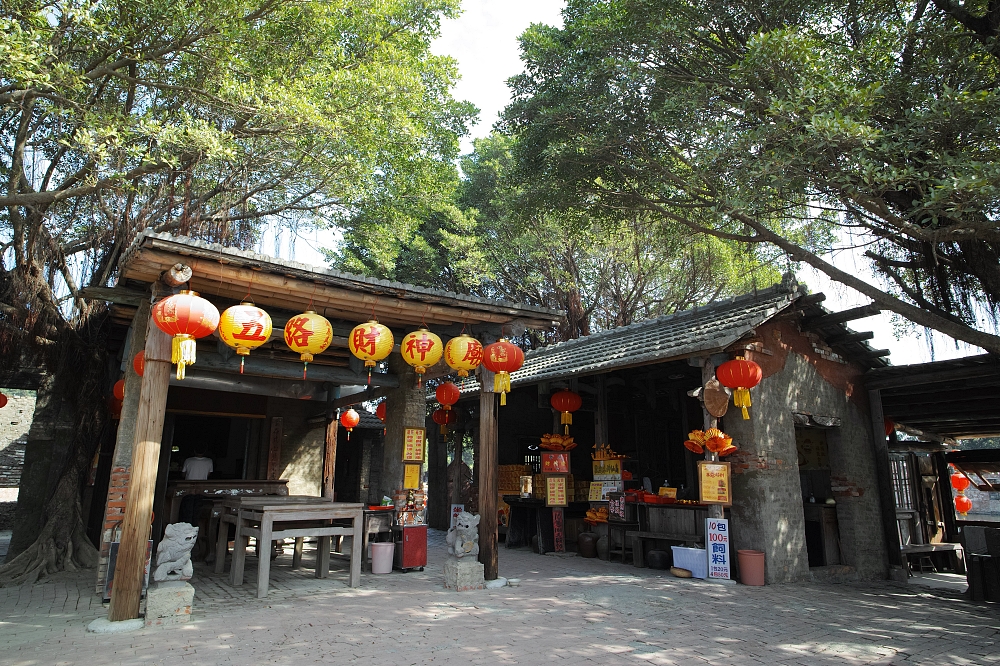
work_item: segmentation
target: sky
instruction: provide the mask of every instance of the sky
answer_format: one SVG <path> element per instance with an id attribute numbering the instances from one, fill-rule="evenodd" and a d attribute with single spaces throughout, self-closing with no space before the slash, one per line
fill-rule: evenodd
<path id="1" fill-rule="evenodd" d="M 517 37 L 534 22 L 562 26 L 560 11 L 566 4 L 560 0 L 463 0 L 463 14 L 456 19 L 443 21 L 440 37 L 430 47 L 435 54 L 451 56 L 457 60 L 461 79 L 454 90 L 454 97 L 474 103 L 480 110 L 479 120 L 462 143 L 462 153 L 471 152 L 473 139 L 488 135 L 502 110 L 510 100 L 506 79 L 522 71 Z M 869 342 L 875 349 L 891 349 L 890 361 L 896 365 L 925 362 L 982 353 L 981 350 L 935 332 L 929 336 L 932 343 L 928 345 L 928 333 L 919 328 L 897 329 L 890 312 L 847 323 L 856 331 L 874 331 L 875 337 Z M 287 231 L 277 235 L 276 247 L 264 247 L 260 251 L 290 256 L 305 263 L 325 264 L 318 247 L 331 245 L 334 240 L 329 231 L 301 233 L 294 240 Z M 870 299 L 804 265 L 797 276 L 813 292 L 824 292 L 827 297 L 823 304 L 830 310 L 837 311 L 868 303 Z M 858 251 L 844 250 L 833 256 L 832 260 L 837 266 L 871 282 L 875 282 L 866 262 Z"/>

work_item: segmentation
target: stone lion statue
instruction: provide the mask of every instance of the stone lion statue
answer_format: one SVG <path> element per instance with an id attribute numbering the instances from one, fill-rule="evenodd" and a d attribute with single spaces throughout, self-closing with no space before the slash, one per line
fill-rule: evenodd
<path id="1" fill-rule="evenodd" d="M 447 534 L 446 539 L 449 554 L 457 558 L 469 556 L 474 558 L 479 555 L 478 532 L 478 527 L 480 520 L 480 516 L 463 511 L 458 516 L 454 527 L 450 528 Z"/>
<path id="2" fill-rule="evenodd" d="M 153 573 L 153 581 L 160 582 L 170 580 L 189 580 L 193 574 L 193 566 L 191 560 L 190 553 L 196 542 L 199 528 L 184 522 L 168 524 L 165 529 L 165 534 L 158 546 L 156 558 L 156 568 Z"/>

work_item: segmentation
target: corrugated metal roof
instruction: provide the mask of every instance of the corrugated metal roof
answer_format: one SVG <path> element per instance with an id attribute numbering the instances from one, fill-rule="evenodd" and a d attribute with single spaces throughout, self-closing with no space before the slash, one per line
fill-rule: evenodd
<path id="1" fill-rule="evenodd" d="M 513 385 L 532 384 L 559 378 L 604 373 L 612 370 L 683 358 L 707 352 L 712 353 L 722 351 L 786 308 L 806 292 L 794 283 L 782 283 L 755 293 L 715 302 L 688 310 L 532 350 L 527 353 L 523 367 L 511 376 Z M 466 381 L 460 385 L 463 393 L 478 391 L 480 385 L 475 381 Z"/>

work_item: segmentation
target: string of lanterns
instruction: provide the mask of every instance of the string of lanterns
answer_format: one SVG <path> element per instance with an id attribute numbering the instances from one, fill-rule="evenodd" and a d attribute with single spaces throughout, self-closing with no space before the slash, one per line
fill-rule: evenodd
<path id="1" fill-rule="evenodd" d="M 950 479 L 951 485 L 958 492 L 954 499 L 954 503 L 956 511 L 962 518 L 966 517 L 968 513 L 972 508 L 973 504 L 970 498 L 964 495 L 964 491 L 970 486 L 970 479 L 964 474 L 956 471 L 951 474 Z"/>
<path id="2" fill-rule="evenodd" d="M 196 363 L 196 340 L 218 331 L 218 337 L 240 357 L 240 373 L 244 373 L 245 359 L 253 350 L 268 342 L 273 332 L 271 317 L 266 311 L 250 302 L 244 302 L 227 308 L 221 315 L 214 305 L 193 291 L 184 290 L 157 303 L 152 310 L 152 319 L 158 328 L 172 337 L 171 362 L 175 364 L 177 380 L 184 380 L 186 367 Z M 417 387 L 422 386 L 422 376 L 443 357 L 449 367 L 463 377 L 482 365 L 495 374 L 493 391 L 501 394 L 500 405 L 506 405 L 506 395 L 510 390 L 510 374 L 523 366 L 524 352 L 506 338 L 485 347 L 475 338 L 463 333 L 443 344 L 441 338 L 424 327 L 405 335 L 400 344 L 400 354 L 418 376 Z M 333 339 L 333 326 L 326 318 L 311 309 L 288 319 L 282 332 L 287 348 L 298 353 L 303 364 L 303 379 L 307 378 L 308 364 L 329 347 Z M 370 385 L 372 369 L 390 354 L 396 344 L 391 330 L 374 318 L 354 327 L 348 338 L 348 348 L 353 355 L 364 362 Z M 449 381 L 442 385 L 446 393 L 442 411 L 448 411 L 458 398 L 458 388 Z M 140 378 L 144 372 L 144 350 L 133 357 L 133 367 Z M 577 407 L 563 411 L 563 421 L 568 426 Z M 124 394 L 124 381 L 115 385 L 115 394 Z M 446 417 L 446 424 L 454 422 L 454 417 Z"/>

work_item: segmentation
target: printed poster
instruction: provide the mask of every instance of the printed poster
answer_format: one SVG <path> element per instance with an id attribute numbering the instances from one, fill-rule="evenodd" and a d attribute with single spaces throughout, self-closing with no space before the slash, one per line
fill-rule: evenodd
<path id="1" fill-rule="evenodd" d="M 407 462 L 422 463 L 424 458 L 425 434 L 425 428 L 405 428 L 404 433 L 403 462 Z"/>
<path id="2" fill-rule="evenodd" d="M 730 462 L 698 461 L 698 472 L 700 496 L 700 502 L 704 504 L 717 504 L 727 506 L 732 505 L 730 474 Z"/>
<path id="3" fill-rule="evenodd" d="M 566 485 L 567 477 L 563 476 L 548 476 L 545 478 L 546 486 L 546 506 L 567 506 L 567 494 Z"/>
<path id="4" fill-rule="evenodd" d="M 731 579 L 731 569 L 729 531 L 728 519 L 708 518 L 706 522 L 706 540 L 708 563 L 708 579 Z"/>
<path id="5" fill-rule="evenodd" d="M 406 464 L 404 467 L 404 489 L 420 489 L 421 470 L 422 466 L 419 464 Z"/>

